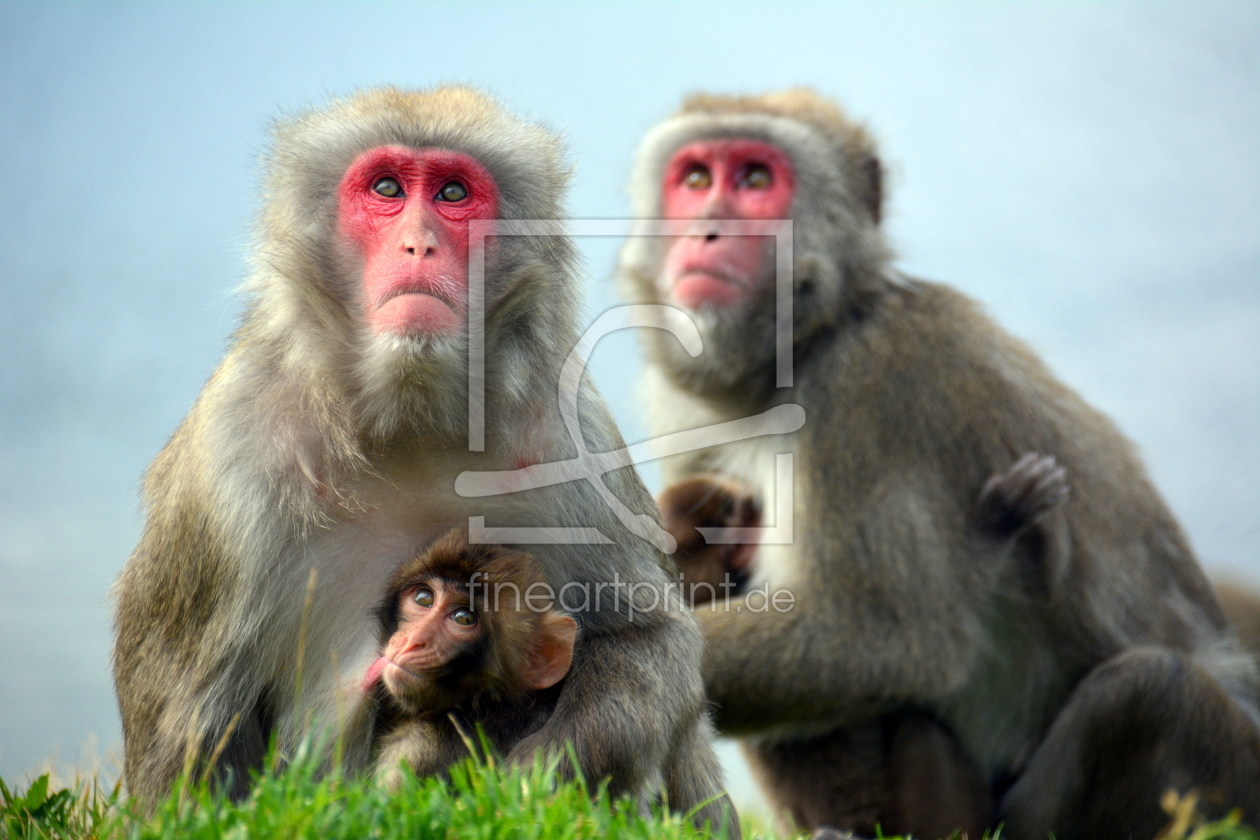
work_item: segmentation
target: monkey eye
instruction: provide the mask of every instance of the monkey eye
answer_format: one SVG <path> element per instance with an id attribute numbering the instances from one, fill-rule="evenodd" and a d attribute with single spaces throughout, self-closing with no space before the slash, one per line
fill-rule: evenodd
<path id="1" fill-rule="evenodd" d="M 464 608 L 458 608 L 451 614 L 450 618 L 457 624 L 461 626 L 468 627 L 474 625 L 477 620 L 476 615 L 470 609 Z"/>
<path id="2" fill-rule="evenodd" d="M 762 164 L 750 164 L 744 171 L 740 180 L 740 185 L 749 189 L 767 189 L 772 185 L 773 179 L 769 168 Z"/>
<path id="3" fill-rule="evenodd" d="M 382 177 L 376 181 L 372 188 L 377 193 L 385 197 L 391 198 L 404 197 L 404 192 L 401 185 L 395 178 L 389 177 Z"/>
<path id="4" fill-rule="evenodd" d="M 426 587 L 421 587 L 416 589 L 411 599 L 418 605 L 426 608 L 432 606 L 435 600 L 435 596 L 433 591 Z"/>
<path id="5" fill-rule="evenodd" d="M 457 181 L 451 181 L 441 187 L 434 200 L 450 202 L 457 202 L 463 200 L 468 194 L 467 188 L 461 183 Z"/>
<path id="6" fill-rule="evenodd" d="M 712 176 L 709 169 L 699 164 L 692 164 L 684 174 L 682 181 L 685 186 L 692 189 L 706 189 L 712 185 Z"/>

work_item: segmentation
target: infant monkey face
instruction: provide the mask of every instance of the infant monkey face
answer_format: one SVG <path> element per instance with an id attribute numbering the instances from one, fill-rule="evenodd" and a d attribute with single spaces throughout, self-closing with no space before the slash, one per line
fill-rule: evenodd
<path id="1" fill-rule="evenodd" d="M 478 615 L 471 607 L 467 589 L 435 577 L 423 580 L 399 595 L 398 607 L 399 625 L 387 642 L 381 675 L 388 690 L 395 695 L 405 692 L 427 678 L 434 671 L 448 664 L 464 650 L 481 638 L 482 626 Z"/>

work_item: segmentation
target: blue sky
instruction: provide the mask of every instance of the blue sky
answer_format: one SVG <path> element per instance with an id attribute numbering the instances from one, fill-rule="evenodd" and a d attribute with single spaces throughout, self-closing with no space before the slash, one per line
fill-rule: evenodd
<path id="1" fill-rule="evenodd" d="M 577 172 L 569 203 L 574 218 L 623 217 L 629 157 L 640 134 L 691 90 L 754 91 L 805 83 L 837 98 L 875 130 L 891 173 L 888 227 L 907 271 L 955 285 L 972 295 L 1132 437 L 1210 571 L 1260 583 L 1260 77 L 1260 4 L 1253 3 L 556 3 L 0 3 L 0 342 L 0 731 L 0 776 L 13 777 L 51 757 L 74 763 L 90 733 L 107 749 L 119 739 L 108 669 L 110 585 L 139 533 L 138 476 L 190 405 L 234 327 L 267 122 L 276 115 L 374 84 L 424 87 L 443 80 L 477 84 L 564 133 Z M 594 374 L 632 442 L 645 435 L 633 406 L 638 354 L 632 335 L 607 338 L 595 354 Z M 615 302 L 609 279 L 616 242 L 583 239 L 589 317 Z"/>

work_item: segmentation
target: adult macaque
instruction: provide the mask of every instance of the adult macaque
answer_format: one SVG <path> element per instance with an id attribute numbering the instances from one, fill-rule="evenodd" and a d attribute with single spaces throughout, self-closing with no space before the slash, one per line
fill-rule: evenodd
<path id="1" fill-rule="evenodd" d="M 397 786 L 402 762 L 420 776 L 438 774 L 469 755 L 469 739 L 476 739 L 476 725 L 480 725 L 493 749 L 506 755 L 517 742 L 541 728 L 554 712 L 572 660 L 578 628 L 574 618 L 557 610 L 540 565 L 530 554 L 500 546 L 469 543 L 463 530 L 450 533 L 394 574 L 378 613 L 383 654 L 368 670 L 363 687 L 378 700 L 376 773 L 388 786 Z M 677 811 L 692 812 L 696 825 L 729 826 L 728 837 L 738 837 L 738 821 L 726 795 L 711 801 L 710 779 L 691 777 L 697 765 L 686 753 L 667 757 L 664 794 Z M 707 740 L 711 733 L 706 718 L 697 718 L 694 739 Z M 691 750 L 689 737 L 680 748 Z"/>
<path id="2" fill-rule="evenodd" d="M 581 770 L 592 783 L 608 777 L 613 794 L 654 792 L 679 755 L 714 796 L 720 791 L 718 763 L 701 732 L 705 703 L 699 669 L 702 640 L 691 617 L 658 595 L 670 582 L 661 553 L 628 531 L 587 482 L 577 481 L 485 498 L 463 498 L 453 490 L 460 471 L 506 470 L 575 456 L 557 400 L 560 367 L 578 338 L 573 245 L 561 236 L 479 236 L 507 219 L 558 220 L 568 167 L 555 136 L 469 89 L 446 87 L 424 92 L 372 90 L 278 123 L 270 155 L 247 311 L 226 357 L 145 478 L 147 526 L 118 583 L 114 671 L 125 737 L 125 777 L 131 793 L 151 805 L 165 794 L 190 755 L 195 770 L 230 780 L 240 794 L 274 734 L 281 750 L 290 751 L 311 726 L 341 727 L 347 764 L 367 767 L 370 732 L 351 723 L 363 675 L 377 655 L 377 624 L 372 614 L 394 570 L 449 530 L 484 515 L 486 528 L 594 528 L 614 545 L 534 545 L 547 584 L 581 594 L 597 583 L 620 580 L 620 592 L 572 613 L 581 630 L 570 670 L 547 722 L 508 751 L 510 762 L 529 761 L 536 752 L 564 755 L 570 742 Z M 597 395 L 582 390 L 579 421 L 589 447 L 616 451 L 623 441 Z M 655 516 L 654 504 L 633 469 L 605 475 L 606 487 L 636 513 Z M 484 385 L 484 446 L 470 447 L 470 379 Z M 470 375 L 470 353 L 484 346 L 484 377 Z M 484 299 L 484 335 L 469 320 L 470 307 Z M 469 266 L 484 256 L 484 285 Z"/>
<path id="3" fill-rule="evenodd" d="M 621 251 L 620 280 L 634 302 L 673 304 L 694 315 L 705 349 L 694 359 L 663 330 L 647 330 L 648 394 L 657 434 L 745 417 L 788 402 L 801 405 L 808 419 L 799 433 L 729 443 L 668 459 L 667 482 L 710 474 L 751 489 L 764 509 L 774 510 L 775 493 L 792 493 L 796 520 L 794 544 L 759 546 L 752 581 L 795 592 L 796 608 L 788 612 L 739 609 L 739 600 L 696 612 L 706 637 L 705 679 L 719 729 L 746 738 L 747 754 L 772 796 L 783 805 L 784 785 L 822 770 L 830 737 L 894 708 L 920 708 L 946 724 L 997 798 L 1005 837 L 1152 836 L 1168 820 L 1158 803 L 1166 789 L 1209 791 L 1215 813 L 1237 806 L 1248 820 L 1260 819 L 1260 737 L 1251 698 L 1256 670 L 1228 632 L 1220 608 L 1176 522 L 1149 482 L 1131 446 L 1110 422 L 1055 379 L 1024 345 L 1001 331 L 962 294 L 897 272 L 881 227 L 882 169 L 870 136 L 832 104 L 806 90 L 757 97 L 694 96 L 643 139 L 631 184 L 636 216 L 683 220 L 674 235 L 632 237 Z M 1072 476 L 1072 498 L 996 564 L 989 533 L 967 516 L 987 477 L 1024 452 L 1052 453 Z M 775 243 L 778 219 L 793 220 L 789 318 L 777 325 Z M 816 793 L 809 823 L 842 826 L 847 806 Z M 775 487 L 775 455 L 794 454 L 793 486 Z M 760 235 L 730 235 L 720 221 L 734 219 Z"/>

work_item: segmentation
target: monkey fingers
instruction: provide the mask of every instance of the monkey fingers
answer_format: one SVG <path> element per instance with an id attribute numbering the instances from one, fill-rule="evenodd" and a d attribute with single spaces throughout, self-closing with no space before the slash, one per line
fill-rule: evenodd
<path id="1" fill-rule="evenodd" d="M 998 536 L 1015 535 L 1031 526 L 1047 512 L 1066 500 L 1069 492 L 1065 468 L 1059 465 L 1053 457 L 1029 453 L 1023 456 L 1007 471 L 995 474 L 986 481 L 978 499 L 977 520 L 983 528 Z"/>

